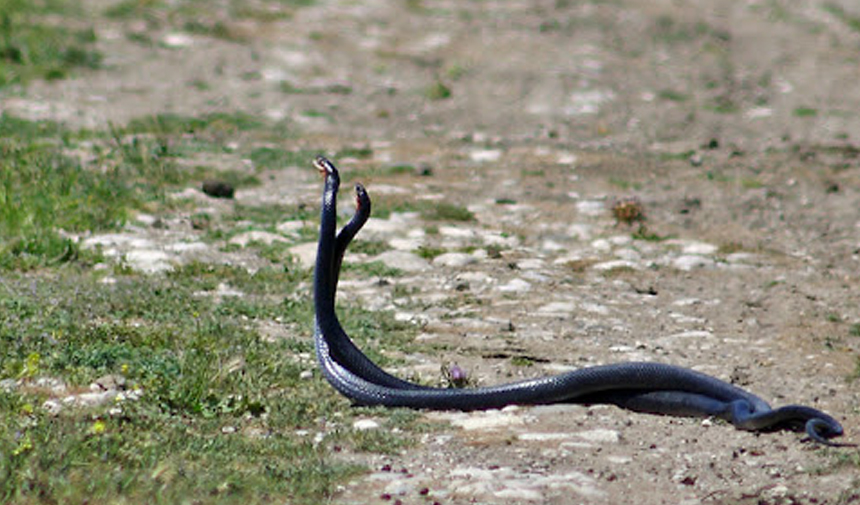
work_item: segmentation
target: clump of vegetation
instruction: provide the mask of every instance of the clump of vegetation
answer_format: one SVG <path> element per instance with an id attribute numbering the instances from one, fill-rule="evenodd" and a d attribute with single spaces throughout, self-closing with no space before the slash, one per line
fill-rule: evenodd
<path id="1" fill-rule="evenodd" d="M 421 214 L 424 219 L 436 221 L 474 221 L 475 217 L 473 213 L 466 208 L 445 202 L 439 202 L 432 205 L 424 205 L 420 210 Z"/>
<path id="2" fill-rule="evenodd" d="M 417 254 L 424 259 L 431 260 L 445 253 L 447 251 L 443 248 L 434 247 L 430 246 L 422 245 L 416 251 Z"/>
<path id="3" fill-rule="evenodd" d="M 450 365 L 444 365 L 441 367 L 442 387 L 445 387 L 455 389 L 460 389 L 477 386 L 476 380 L 468 374 L 466 370 L 455 363 Z"/>
<path id="4" fill-rule="evenodd" d="M 405 438 L 384 428 L 368 435 L 348 427 L 361 410 L 344 408 L 349 403 L 313 373 L 311 272 L 298 266 L 284 244 L 251 244 L 250 250 L 269 261 L 252 272 L 240 266 L 190 262 L 162 275 L 146 276 L 125 268 L 91 269 L 99 254 L 80 249 L 77 236 L 122 229 L 138 210 L 167 216 L 179 205 L 170 195 L 179 188 L 199 185 L 201 177 L 218 174 L 242 184 L 255 184 L 256 178 L 200 165 L 191 171 L 178 163 L 180 140 L 208 137 L 214 146 L 223 141 L 214 132 L 238 132 L 253 126 L 240 115 L 186 117 L 158 116 L 102 131 L 78 132 L 52 122 L 32 122 L 0 114 L 0 268 L 4 269 L 0 290 L 0 503 L 151 501 L 225 503 L 319 503 L 327 501 L 339 483 L 362 469 L 333 457 L 333 448 L 390 453 L 403 445 Z M 339 308 L 345 328 L 372 359 L 387 367 L 395 360 L 380 351 L 378 335 L 385 334 L 385 344 L 409 348 L 415 330 L 386 312 L 371 312 L 345 302 Z M 309 212 L 301 206 L 236 206 L 232 214 L 214 220 L 206 213 L 193 214 L 192 223 L 214 236 L 216 226 L 270 228 L 287 219 L 303 221 Z M 108 378 L 115 384 L 116 399 L 99 405 L 71 406 L 62 400 Z M 355 268 L 357 275 L 400 275 L 380 263 Z M 387 426 L 408 423 L 402 416 L 374 413 Z M 273 165 L 281 161 L 280 152 L 257 151 Z M 281 327 L 276 339 L 260 327 Z M 381 244 L 358 242 L 359 248 L 378 249 Z"/>
<path id="5" fill-rule="evenodd" d="M 0 0 L 0 87 L 11 84 L 22 84 L 34 79 L 62 79 L 75 69 L 97 69 L 101 66 L 102 56 L 94 47 L 96 39 L 95 31 L 91 28 L 72 29 L 63 24 L 44 22 L 45 17 L 52 14 L 68 15 L 74 11 L 75 4 L 61 0 L 49 2 L 33 2 L 25 0 Z"/>
<path id="6" fill-rule="evenodd" d="M 283 294 L 307 290 L 308 274 L 271 267 L 251 273 L 237 267 L 196 263 L 180 268 L 165 277 L 124 276 L 107 286 L 85 272 L 58 276 L 48 281 L 25 277 L 7 278 L 0 296 L 0 379 L 12 378 L 13 388 L 0 390 L 0 450 L 4 454 L 0 495 L 4 502 L 23 503 L 59 499 L 112 501 L 121 498 L 138 501 L 159 497 L 204 499 L 208 503 L 264 503 L 278 496 L 296 503 L 319 503 L 332 493 L 335 484 L 360 469 L 332 458 L 331 445 L 389 453 L 403 442 L 383 429 L 368 440 L 349 429 L 325 429 L 319 420 L 345 414 L 346 420 L 361 413 L 343 409 L 345 402 L 323 380 L 303 378 L 303 372 L 313 366 L 297 356 L 313 353 L 310 335 L 313 309 L 309 293 L 283 301 Z M 123 399 L 92 407 L 66 407 L 57 417 L 40 406 L 56 395 L 37 385 L 40 378 L 52 378 L 75 392 L 109 373 L 123 378 Z M 380 360 L 371 339 L 382 331 L 402 343 L 409 327 L 393 320 L 391 314 L 370 313 L 349 305 L 344 310 L 347 329 Z M 290 328 L 285 339 L 267 340 L 254 330 L 254 322 L 277 318 Z M 246 294 L 216 303 L 201 294 L 225 282 Z M 309 431 L 325 437 L 321 444 L 301 433 Z"/>
<path id="7" fill-rule="evenodd" d="M 453 95 L 452 89 L 440 81 L 436 81 L 424 90 L 424 95 L 427 99 L 435 101 L 447 99 Z"/>
<path id="8" fill-rule="evenodd" d="M 86 231 L 103 231 L 116 229 L 124 225 L 132 210 L 165 203 L 167 188 L 184 182 L 188 177 L 172 163 L 168 145 L 154 140 L 114 135 L 114 141 L 98 148 L 95 167 L 67 155 L 57 140 L 57 135 L 70 135 L 57 125 L 48 122 L 32 123 L 3 114 L 0 118 L 0 131 L 17 131 L 0 144 L 0 262 L 0 269 L 26 269 L 74 260 L 84 255 L 71 235 Z"/>
<path id="9" fill-rule="evenodd" d="M 611 209 L 617 224 L 632 225 L 637 222 L 641 227 L 646 219 L 644 206 L 638 198 L 634 197 L 626 197 L 613 202 Z"/>

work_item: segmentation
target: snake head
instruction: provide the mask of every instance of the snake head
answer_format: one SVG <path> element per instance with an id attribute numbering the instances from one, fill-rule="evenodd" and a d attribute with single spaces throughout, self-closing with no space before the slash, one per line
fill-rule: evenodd
<path id="1" fill-rule="evenodd" d="M 856 444 L 832 442 L 830 439 L 843 435 L 843 428 L 837 422 L 822 418 L 809 418 L 805 425 L 805 430 L 808 436 L 813 440 L 824 445 L 838 447 L 853 446 Z"/>
<path id="2" fill-rule="evenodd" d="M 318 170 L 324 178 L 333 177 L 337 177 L 338 173 L 336 167 L 328 159 L 323 156 L 319 155 L 314 159 L 313 164 Z"/>
<path id="3" fill-rule="evenodd" d="M 368 214 L 370 213 L 370 208 L 371 202 L 368 194 L 366 190 L 362 184 L 358 183 L 355 186 L 355 202 L 356 212 L 364 212 Z"/>

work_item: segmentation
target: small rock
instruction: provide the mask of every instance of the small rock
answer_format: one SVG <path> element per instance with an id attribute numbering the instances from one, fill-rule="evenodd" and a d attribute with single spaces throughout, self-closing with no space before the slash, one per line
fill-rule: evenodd
<path id="1" fill-rule="evenodd" d="M 543 260 L 536 258 L 529 258 L 517 262 L 517 267 L 523 270 L 535 270 L 543 268 L 545 265 Z"/>
<path id="2" fill-rule="evenodd" d="M 69 396 L 63 399 L 63 403 L 69 405 L 75 405 L 89 407 L 98 406 L 114 399 L 117 395 L 117 390 L 109 390 L 109 391 L 85 393 Z"/>
<path id="3" fill-rule="evenodd" d="M 618 235 L 608 238 L 608 240 L 612 245 L 617 246 L 622 246 L 627 245 L 632 243 L 632 238 L 628 235 Z"/>
<path id="4" fill-rule="evenodd" d="M 235 192 L 235 188 L 230 184 L 224 181 L 218 180 L 208 180 L 202 183 L 202 190 L 205 194 L 214 198 L 233 199 Z"/>
<path id="5" fill-rule="evenodd" d="M 562 301 L 558 302 L 551 302 L 540 307 L 537 311 L 539 314 L 546 315 L 555 315 L 564 316 L 575 312 L 576 306 L 574 302 L 567 302 Z"/>
<path id="6" fill-rule="evenodd" d="M 91 391 L 109 391 L 125 389 L 126 381 L 125 377 L 115 374 L 108 374 L 97 379 L 90 387 Z"/>
<path id="7" fill-rule="evenodd" d="M 614 254 L 616 257 L 632 262 L 637 261 L 641 259 L 641 254 L 637 251 L 633 249 L 628 248 L 624 248 L 615 251 Z"/>
<path id="8" fill-rule="evenodd" d="M 381 426 L 377 421 L 370 419 L 358 419 L 353 424 L 353 429 L 360 431 L 365 431 L 370 430 L 377 429 Z"/>
<path id="9" fill-rule="evenodd" d="M 410 252 L 393 250 L 384 252 L 373 258 L 373 261 L 380 261 L 390 268 L 395 268 L 407 272 L 418 272 L 426 270 L 430 268 L 430 264 L 422 258 Z"/>
<path id="10" fill-rule="evenodd" d="M 209 246 L 202 242 L 178 242 L 164 246 L 165 250 L 181 254 L 200 252 L 209 250 Z"/>
<path id="11" fill-rule="evenodd" d="M 276 230 L 280 233 L 284 235 L 294 237 L 298 237 L 301 229 L 305 228 L 305 223 L 302 221 L 287 221 L 281 223 L 276 226 Z"/>
<path id="12" fill-rule="evenodd" d="M 676 258 L 672 261 L 672 265 L 679 270 L 688 271 L 698 268 L 708 267 L 714 265 L 714 261 L 712 259 L 698 255 L 683 255 Z"/>
<path id="13" fill-rule="evenodd" d="M 525 292 L 531 290 L 531 284 L 523 279 L 515 278 L 510 281 L 504 285 L 499 286 L 498 290 L 504 292 Z"/>
<path id="14" fill-rule="evenodd" d="M 59 401 L 52 399 L 46 401 L 42 404 L 42 408 L 47 412 L 52 415 L 58 415 L 62 410 L 62 405 Z"/>
<path id="15" fill-rule="evenodd" d="M 317 250 L 318 246 L 316 242 L 310 242 L 301 244 L 291 247 L 288 251 L 299 263 L 303 268 L 312 268 L 315 263 Z"/>
<path id="16" fill-rule="evenodd" d="M 10 392 L 17 389 L 17 382 L 13 379 L 4 379 L 0 381 L 0 389 L 6 392 Z"/>
<path id="17" fill-rule="evenodd" d="M 433 265 L 435 266 L 459 268 L 477 262 L 477 258 L 469 254 L 454 252 L 442 254 L 433 259 Z"/>
<path id="18" fill-rule="evenodd" d="M 571 238 L 581 240 L 590 240 L 592 236 L 592 226 L 587 224 L 579 223 L 574 223 L 567 228 L 567 233 Z"/>
<path id="19" fill-rule="evenodd" d="M 708 331 L 702 330 L 691 330 L 670 335 L 671 338 L 708 338 L 713 337 L 713 333 Z"/>
<path id="20" fill-rule="evenodd" d="M 393 496 L 404 496 L 408 494 L 413 494 L 417 493 L 419 484 L 415 479 L 399 478 L 388 483 L 385 488 L 385 492 Z"/>
<path id="21" fill-rule="evenodd" d="M 685 254 L 710 255 L 716 253 L 719 248 L 715 245 L 703 242 L 691 241 L 683 243 L 682 248 L 682 253 Z"/>
<path id="22" fill-rule="evenodd" d="M 230 244 L 246 247 L 252 243 L 257 242 L 269 245 L 276 242 L 287 242 L 287 239 L 278 234 L 263 231 L 253 230 L 232 237 L 229 241 Z"/>
<path id="23" fill-rule="evenodd" d="M 620 439 L 619 431 L 607 429 L 594 429 L 578 432 L 577 431 L 576 436 L 590 442 L 599 443 L 617 443 Z"/>
<path id="24" fill-rule="evenodd" d="M 190 35 L 183 33 L 168 33 L 162 38 L 162 42 L 164 46 L 171 48 L 183 48 L 192 45 L 193 39 Z"/>
<path id="25" fill-rule="evenodd" d="M 502 154 L 501 150 L 493 149 L 492 150 L 488 149 L 489 150 L 478 150 L 472 151 L 469 155 L 472 161 L 479 162 L 493 162 L 499 160 Z"/>
<path id="26" fill-rule="evenodd" d="M 605 207 L 603 201 L 591 200 L 584 200 L 576 203 L 576 208 L 579 213 L 586 216 L 597 216 L 601 215 L 604 211 Z"/>
<path id="27" fill-rule="evenodd" d="M 642 268 L 639 264 L 632 261 L 623 259 L 619 260 L 614 260 L 597 263 L 592 266 L 593 270 L 604 272 L 619 269 L 629 269 L 638 270 Z"/>
<path id="28" fill-rule="evenodd" d="M 172 270 L 173 266 L 169 261 L 170 256 L 162 250 L 142 249 L 129 251 L 125 256 L 126 261 L 131 268 L 138 271 L 151 274 Z"/>
<path id="29" fill-rule="evenodd" d="M 492 430 L 514 426 L 520 426 L 525 424 L 525 419 L 518 412 L 514 412 L 499 410 L 489 410 L 487 411 L 470 413 L 464 416 L 452 417 L 450 420 L 451 424 L 468 431 L 481 430 Z"/>

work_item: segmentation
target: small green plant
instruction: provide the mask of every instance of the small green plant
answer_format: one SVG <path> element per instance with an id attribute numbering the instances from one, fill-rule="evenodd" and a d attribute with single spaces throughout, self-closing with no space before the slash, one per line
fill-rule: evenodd
<path id="1" fill-rule="evenodd" d="M 450 88 L 440 81 L 436 81 L 424 90 L 424 95 L 427 99 L 435 101 L 447 99 L 451 97 L 453 93 Z"/>
<path id="2" fill-rule="evenodd" d="M 515 356 L 511 358 L 511 365 L 518 367 L 529 367 L 534 366 L 535 360 L 527 356 Z"/>
<path id="3" fill-rule="evenodd" d="M 436 221 L 474 221 L 475 217 L 473 213 L 466 208 L 444 202 L 440 202 L 430 205 L 424 205 L 421 209 L 421 214 L 424 219 Z"/>
<path id="4" fill-rule="evenodd" d="M 795 108 L 793 112 L 794 116 L 802 118 L 814 117 L 818 115 L 817 109 L 809 107 L 799 107 Z"/>
<path id="5" fill-rule="evenodd" d="M 250 154 L 250 158 L 258 170 L 267 169 L 278 169 L 290 166 L 304 165 L 314 158 L 315 152 L 299 150 L 300 151 L 290 151 L 278 148 L 262 147 L 253 150 Z"/>
<path id="6" fill-rule="evenodd" d="M 402 276 L 403 272 L 399 269 L 385 265 L 382 261 L 372 261 L 365 263 L 348 263 L 343 266 L 344 272 L 349 272 L 364 277 L 378 277 L 385 278 Z"/>
<path id="7" fill-rule="evenodd" d="M 632 225 L 634 223 L 639 223 L 641 227 L 646 218 L 644 206 L 636 197 L 628 197 L 617 200 L 613 203 L 611 208 L 613 216 L 618 224 Z"/>
<path id="8" fill-rule="evenodd" d="M 386 243 L 382 241 L 356 240 L 350 246 L 351 252 L 362 253 L 372 257 L 391 249 L 391 247 Z"/>
<path id="9" fill-rule="evenodd" d="M 683 102 L 689 100 L 689 95 L 672 89 L 663 89 L 658 92 L 657 95 L 661 100 L 676 102 Z"/>
<path id="10" fill-rule="evenodd" d="M 826 2 L 821 8 L 842 22 L 851 29 L 856 32 L 860 32 L 860 16 L 854 15 L 850 15 L 842 6 L 835 2 Z"/>
<path id="11" fill-rule="evenodd" d="M 445 253 L 447 251 L 443 248 L 438 248 L 429 246 L 421 245 L 416 251 L 417 254 L 424 259 L 431 260 L 438 256 Z"/>
<path id="12" fill-rule="evenodd" d="M 364 146 L 366 147 L 350 147 L 341 149 L 335 156 L 335 158 L 344 158 L 348 157 L 355 158 L 362 158 L 360 159 L 370 158 L 373 156 L 373 152 L 372 148 Z"/>

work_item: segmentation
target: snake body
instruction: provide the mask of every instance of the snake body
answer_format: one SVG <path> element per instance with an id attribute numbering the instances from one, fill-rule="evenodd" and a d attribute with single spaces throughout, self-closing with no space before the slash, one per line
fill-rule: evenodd
<path id="1" fill-rule="evenodd" d="M 630 362 L 591 367 L 560 374 L 494 386 L 460 389 L 427 387 L 409 382 L 388 374 L 362 353 L 342 328 L 335 310 L 335 296 L 343 256 L 350 242 L 369 218 L 371 205 L 369 196 L 361 185 L 356 185 L 356 212 L 340 233 L 336 233 L 337 198 L 340 182 L 338 171 L 329 160 L 319 156 L 314 163 L 324 177 L 320 231 L 314 278 L 315 325 L 314 334 L 316 353 L 324 376 L 335 389 L 358 405 L 444 410 L 476 410 L 498 408 L 513 404 L 526 405 L 560 403 L 608 403 L 634 411 L 679 416 L 719 417 L 744 430 L 772 430 L 781 429 L 804 430 L 812 440 L 829 445 L 838 445 L 830 440 L 843 434 L 843 428 L 833 417 L 811 407 L 790 405 L 774 409 L 758 396 L 711 376 L 678 366 L 648 362 Z"/>

